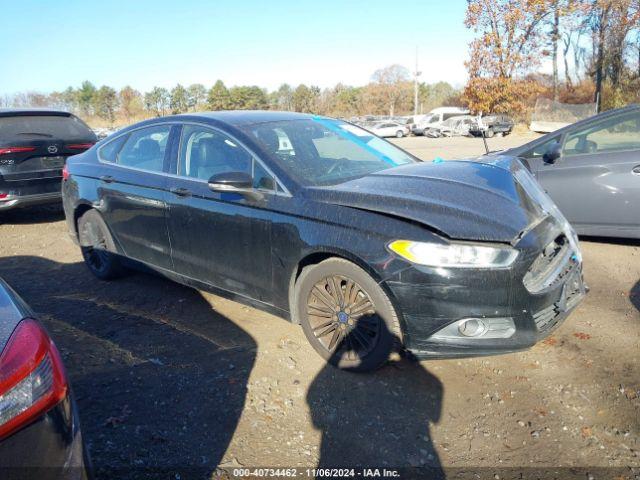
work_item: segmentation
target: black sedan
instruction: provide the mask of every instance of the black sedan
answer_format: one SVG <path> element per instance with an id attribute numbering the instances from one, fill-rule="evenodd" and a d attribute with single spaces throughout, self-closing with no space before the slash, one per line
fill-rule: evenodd
<path id="1" fill-rule="evenodd" d="M 40 323 L 26 305 L 4 281 L 0 278 L 0 469 L 3 478 L 74 479 L 89 479 L 89 468 L 75 404 L 69 386 L 59 352 Z"/>
<path id="2" fill-rule="evenodd" d="M 579 234 L 613 237 L 640 238 L 640 136 L 640 104 L 608 111 L 560 129 L 522 146 L 507 151 L 502 154 L 520 157 L 527 165 L 542 186 L 551 197 Z"/>
<path id="3" fill-rule="evenodd" d="M 95 135 L 83 121 L 68 112 L 43 109 L 0 109 L 0 211 L 30 205 L 60 202 L 61 172 L 67 157 L 82 152 L 93 146 L 97 140 Z"/>
<path id="4" fill-rule="evenodd" d="M 279 112 L 220 112 L 167 117 L 139 123 L 117 133 L 83 154 L 71 158 L 64 173 L 63 201 L 70 234 L 80 244 L 87 267 L 100 279 L 113 279 L 132 267 L 144 267 L 188 285 L 221 293 L 270 311 L 301 325 L 310 343 L 325 359 L 342 368 L 365 371 L 381 365 L 395 346 L 402 346 L 418 357 L 453 357 L 502 353 L 527 348 L 546 335 L 566 317 L 584 295 L 580 251 L 572 228 L 518 160 L 506 157 L 487 164 L 464 161 L 425 164 L 386 141 L 352 124 L 324 117 Z"/>

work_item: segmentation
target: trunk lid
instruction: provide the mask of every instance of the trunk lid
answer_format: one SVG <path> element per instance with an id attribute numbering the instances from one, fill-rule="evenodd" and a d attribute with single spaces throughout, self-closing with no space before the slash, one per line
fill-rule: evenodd
<path id="1" fill-rule="evenodd" d="M 59 177 L 67 157 L 83 152 L 98 141 L 95 135 L 81 120 L 71 114 L 40 112 L 0 116 L 0 173 L 5 181 L 19 181 L 40 178 Z"/>

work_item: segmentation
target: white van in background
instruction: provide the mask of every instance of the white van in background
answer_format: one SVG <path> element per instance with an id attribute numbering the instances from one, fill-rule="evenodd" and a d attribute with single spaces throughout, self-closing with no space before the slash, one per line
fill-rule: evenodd
<path id="1" fill-rule="evenodd" d="M 414 135 L 423 135 L 425 129 L 436 127 L 438 127 L 446 120 L 450 118 L 462 115 L 467 115 L 470 113 L 468 109 L 457 107 L 441 107 L 434 109 L 427 114 L 414 116 L 409 122 L 411 130 Z"/>

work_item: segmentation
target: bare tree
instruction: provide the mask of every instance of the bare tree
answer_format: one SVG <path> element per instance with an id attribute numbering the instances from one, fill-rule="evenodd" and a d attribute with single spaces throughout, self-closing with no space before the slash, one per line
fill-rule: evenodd
<path id="1" fill-rule="evenodd" d="M 379 89 L 381 93 L 386 99 L 390 116 L 394 116 L 397 105 L 407 93 L 407 85 L 410 79 L 410 74 L 408 69 L 400 65 L 395 64 L 375 71 L 372 77 L 373 81 Z"/>

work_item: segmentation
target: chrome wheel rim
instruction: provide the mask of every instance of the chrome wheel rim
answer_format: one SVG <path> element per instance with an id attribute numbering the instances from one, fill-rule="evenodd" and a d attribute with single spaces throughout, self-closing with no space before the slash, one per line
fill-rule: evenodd
<path id="1" fill-rule="evenodd" d="M 381 320 L 369 295 L 361 286 L 350 278 L 338 275 L 333 275 L 324 278 L 316 283 L 310 291 L 307 302 L 307 313 L 310 327 L 314 336 L 326 351 L 332 354 L 342 352 L 348 360 L 356 360 L 365 356 L 376 346 L 380 333 L 380 324 Z"/>

